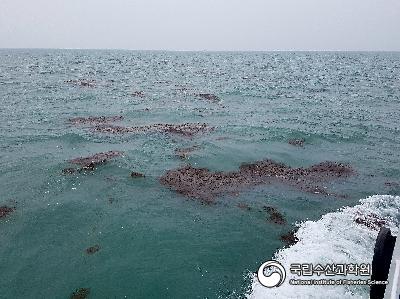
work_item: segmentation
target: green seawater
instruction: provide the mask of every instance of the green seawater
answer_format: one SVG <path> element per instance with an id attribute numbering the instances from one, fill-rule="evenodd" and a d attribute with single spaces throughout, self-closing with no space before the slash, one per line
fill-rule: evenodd
<path id="1" fill-rule="evenodd" d="M 15 206 L 15 211 L 0 220 L 0 298 L 69 298 L 77 288 L 90 288 L 90 298 L 243 298 L 249 289 L 251 280 L 247 277 L 284 245 L 279 236 L 294 228 L 296 222 L 319 219 L 322 215 L 342 207 L 355 205 L 360 198 L 375 194 L 400 195 L 400 136 L 400 53 L 377 53 L 303 52 L 299 53 L 157 52 L 76 50 L 28 50 L 0 50 L 0 206 Z M 180 195 L 160 184 L 159 179 L 166 171 L 186 164 L 221 171 L 235 170 L 244 162 L 251 162 L 268 158 L 294 167 L 309 166 L 326 160 L 351 164 L 357 174 L 349 178 L 326 183 L 324 187 L 346 198 L 306 193 L 284 184 L 261 185 L 221 197 L 212 205 L 205 205 Z M 160 123 L 205 123 L 216 127 L 214 131 L 189 138 L 159 133 L 109 135 L 91 132 L 88 126 L 72 126 L 67 120 L 72 117 L 107 116 L 122 115 L 124 120 L 117 124 L 130 126 Z M 63 175 L 62 169 L 73 166 L 67 160 L 110 150 L 123 150 L 124 156 L 115 159 L 91 172 Z M 273 206 L 284 214 L 287 225 L 277 225 L 268 221 L 263 206 Z M 197 145 L 197 149 L 184 161 L 175 156 L 175 149 Z M 65 81 L 78 79 L 95 80 L 94 87 L 76 86 Z M 199 93 L 213 93 L 222 100 L 219 104 L 195 97 Z M 294 147 L 287 142 L 294 138 L 306 140 L 304 147 Z M 96 244 L 100 246 L 99 252 L 88 256 L 85 249 Z M 130 177 L 132 171 L 143 172 L 147 177 L 136 180 Z M 250 211 L 238 208 L 239 202 L 251 206 Z M 144 97 L 132 96 L 135 91 L 143 91 Z"/>

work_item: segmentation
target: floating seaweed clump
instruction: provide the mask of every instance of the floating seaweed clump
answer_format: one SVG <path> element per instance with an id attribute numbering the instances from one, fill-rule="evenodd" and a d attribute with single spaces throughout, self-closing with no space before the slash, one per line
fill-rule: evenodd
<path id="1" fill-rule="evenodd" d="M 123 152 L 117 151 L 110 151 L 106 152 L 98 153 L 97 154 L 87 157 L 81 157 L 70 160 L 69 161 L 70 163 L 75 164 L 82 166 L 83 171 L 84 170 L 93 170 L 95 166 L 102 164 L 103 164 L 116 157 L 124 155 L 123 154 Z"/>
<path id="2" fill-rule="evenodd" d="M 400 187 L 400 183 L 396 182 L 395 182 L 388 181 L 384 183 L 385 186 L 392 187 Z"/>
<path id="3" fill-rule="evenodd" d="M 137 97 L 144 98 L 145 96 L 143 91 L 135 91 L 131 93 L 132 96 Z"/>
<path id="4" fill-rule="evenodd" d="M 122 134 L 126 133 L 139 132 L 139 130 L 138 130 L 133 127 L 127 127 L 111 125 L 96 125 L 92 130 L 92 131 L 97 132 L 115 134 Z"/>
<path id="5" fill-rule="evenodd" d="M 123 120 L 124 117 L 120 115 L 116 115 L 118 116 L 98 116 L 80 117 L 72 118 L 68 119 L 69 122 L 75 125 L 86 124 L 99 124 L 112 122 L 119 121 Z"/>
<path id="6" fill-rule="evenodd" d="M 199 148 L 199 146 L 193 146 L 191 147 L 183 148 L 179 148 L 175 149 L 175 155 L 182 159 L 187 159 L 190 153 L 191 153 Z"/>
<path id="7" fill-rule="evenodd" d="M 314 165 L 308 168 L 293 168 L 281 163 L 270 160 L 264 160 L 253 163 L 242 164 L 238 171 L 224 172 L 213 172 L 204 168 L 195 168 L 189 165 L 176 169 L 167 171 L 160 179 L 161 183 L 169 187 L 177 192 L 186 196 L 199 199 L 207 203 L 213 202 L 214 198 L 220 195 L 239 191 L 247 187 L 261 184 L 277 182 L 284 183 L 298 188 L 303 191 L 322 194 L 329 195 L 324 189 L 316 185 L 321 182 L 351 176 L 354 172 L 350 166 L 339 163 L 331 162 L 325 162 Z"/>
<path id="8" fill-rule="evenodd" d="M 197 94 L 198 97 L 205 100 L 212 102 L 219 102 L 220 100 L 221 99 L 217 96 L 213 94 L 203 93 L 199 93 L 201 94 Z"/>
<path id="9" fill-rule="evenodd" d="M 284 217 L 276 208 L 267 206 L 264 206 L 263 208 L 269 215 L 269 221 L 279 225 L 283 225 L 286 224 L 286 221 Z"/>
<path id="10" fill-rule="evenodd" d="M 0 218 L 4 218 L 10 214 L 15 211 L 15 207 L 1 206 L 0 207 Z"/>
<path id="11" fill-rule="evenodd" d="M 91 255 L 99 251 L 100 250 L 100 246 L 99 245 L 96 245 L 92 246 L 86 249 L 86 253 L 90 255 Z"/>
<path id="12" fill-rule="evenodd" d="M 145 175 L 141 173 L 137 172 L 133 172 L 135 171 L 131 172 L 131 176 L 132 178 L 136 178 L 145 177 Z"/>
<path id="13" fill-rule="evenodd" d="M 341 163 L 327 161 L 311 166 L 308 170 L 311 176 L 312 175 L 313 175 L 329 177 L 347 177 L 353 174 L 354 174 L 354 170 L 349 166 Z"/>
<path id="14" fill-rule="evenodd" d="M 191 137 L 194 135 L 212 130 L 213 128 L 208 126 L 207 124 L 195 123 L 187 123 L 183 124 L 155 124 L 151 125 L 130 127 L 116 126 L 98 125 L 93 128 L 93 131 L 96 132 L 116 134 L 133 133 L 159 132 L 161 132 L 179 135 L 186 137 Z"/>
<path id="15" fill-rule="evenodd" d="M 291 231 L 285 234 L 281 235 L 280 240 L 284 242 L 287 246 L 289 246 L 293 245 L 299 241 L 294 230 Z"/>
<path id="16" fill-rule="evenodd" d="M 90 289 L 88 288 L 79 288 L 81 289 L 77 289 L 71 296 L 70 299 L 84 299 L 88 298 L 88 297 L 90 293 Z"/>
<path id="17" fill-rule="evenodd" d="M 288 140 L 288 142 L 289 144 L 294 146 L 303 147 L 305 142 L 305 140 L 303 139 L 292 139 Z"/>
<path id="18" fill-rule="evenodd" d="M 64 82 L 74 85 L 84 87 L 95 87 L 96 83 L 96 81 L 95 80 L 81 79 L 77 79 L 73 80 L 67 80 Z"/>
<path id="19" fill-rule="evenodd" d="M 211 130 L 212 129 L 205 124 L 206 123 L 200 124 L 187 123 L 185 124 L 178 125 L 166 124 L 162 124 L 156 125 L 157 130 L 168 133 L 180 135 L 188 137 Z"/>
<path id="20" fill-rule="evenodd" d="M 185 167 L 169 171 L 160 178 L 161 183 L 170 187 L 177 192 L 186 196 L 196 198 L 208 203 L 213 201 L 214 197 L 224 193 L 235 191 L 237 186 L 246 184 L 246 178 L 240 176 L 234 173 L 227 173 L 219 172 L 211 173 L 208 169 L 200 168 L 194 168 L 190 166 Z"/>
<path id="21" fill-rule="evenodd" d="M 355 216 L 354 220 L 356 223 L 364 226 L 370 229 L 375 230 L 379 230 L 380 228 L 386 224 L 386 222 L 384 219 L 378 218 L 380 217 L 373 213 L 372 213 L 364 215 L 365 214 L 359 214 L 359 213 Z"/>
<path id="22" fill-rule="evenodd" d="M 75 168 L 66 168 L 62 170 L 62 173 L 65 175 L 69 175 L 74 174 L 79 170 Z"/>

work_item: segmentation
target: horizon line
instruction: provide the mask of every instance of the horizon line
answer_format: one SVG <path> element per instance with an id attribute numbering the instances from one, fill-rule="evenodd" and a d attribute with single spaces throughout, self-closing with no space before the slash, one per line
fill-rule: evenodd
<path id="1" fill-rule="evenodd" d="M 44 47 L 0 47 L 0 50 L 87 50 L 110 51 L 110 50 L 117 51 L 125 51 L 148 52 L 211 52 L 209 53 L 216 52 L 261 52 L 259 53 L 266 52 L 400 52 L 400 50 L 374 49 L 356 49 L 358 50 L 340 49 L 333 50 L 327 49 L 319 50 L 313 49 L 281 49 L 265 50 L 243 49 L 234 49 L 236 50 L 228 49 L 220 50 L 204 49 L 200 50 L 186 49 L 142 49 L 120 48 L 66 48 Z"/>

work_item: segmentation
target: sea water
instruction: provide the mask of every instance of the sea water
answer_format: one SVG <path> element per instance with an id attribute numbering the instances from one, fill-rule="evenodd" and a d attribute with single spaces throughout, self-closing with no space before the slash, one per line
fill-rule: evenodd
<path id="1" fill-rule="evenodd" d="M 265 261 L 275 258 L 282 262 L 371 262 L 376 232 L 354 222 L 354 209 L 373 212 L 395 227 L 399 222 L 400 162 L 398 156 L 400 149 L 400 53 L 280 52 L 148 52 L 99 50 L 0 50 L 0 206 L 15 207 L 15 211 L 0 219 L 0 298 L 69 298 L 77 288 L 90 288 L 89 298 L 269 298 L 321 298 L 328 294 L 333 298 L 356 296 L 367 299 L 369 290 L 361 287 L 292 287 L 286 285 L 271 291 L 260 286 L 252 274 Z M 277 183 L 252 187 L 235 194 L 220 195 L 211 206 L 185 197 L 160 184 L 159 179 L 166 171 L 188 164 L 216 171 L 235 171 L 242 163 L 270 159 L 295 167 L 305 167 L 324 161 L 334 161 L 352 165 L 355 176 L 325 183 L 323 187 L 340 196 L 306 193 L 292 186 Z M 206 123 L 215 130 L 189 138 L 157 132 L 135 134 L 111 134 L 95 133 L 87 126 L 72 125 L 67 119 L 78 117 L 123 115 L 120 125 L 137 126 L 156 124 Z M 64 175 L 62 169 L 73 167 L 68 160 L 110 150 L 124 151 L 124 155 L 90 171 Z M 269 221 L 263 206 L 274 206 L 285 216 L 286 225 L 278 225 Z M 298 226 L 300 242 L 287 249 L 279 237 Z M 197 148 L 184 159 L 177 157 L 174 150 L 193 146 Z M 200 93 L 215 94 L 221 101 L 215 102 L 198 97 Z M 287 144 L 289 139 L 304 139 L 304 147 Z M 97 244 L 101 250 L 89 255 L 86 249 Z M 143 173 L 147 177 L 137 179 L 130 176 L 131 171 Z M 240 209 L 239 204 L 246 204 L 250 209 Z M 74 84 L 85 81 L 94 84 Z"/>

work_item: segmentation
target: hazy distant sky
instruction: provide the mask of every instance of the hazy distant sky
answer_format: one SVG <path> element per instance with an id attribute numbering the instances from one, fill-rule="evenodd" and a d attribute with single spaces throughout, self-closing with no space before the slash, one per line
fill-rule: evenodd
<path id="1" fill-rule="evenodd" d="M 107 0 L 0 0 L 0 48 L 30 47 L 49 48 L 111 48 L 134 49 L 199 50 L 395 50 L 400 51 L 400 0 Z"/>

